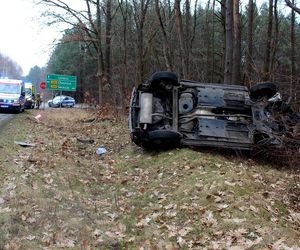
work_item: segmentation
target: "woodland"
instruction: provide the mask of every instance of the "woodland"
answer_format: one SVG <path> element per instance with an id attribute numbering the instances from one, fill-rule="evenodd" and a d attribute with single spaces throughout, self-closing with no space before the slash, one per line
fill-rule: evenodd
<path id="1" fill-rule="evenodd" d="M 285 98 L 290 97 L 295 107 L 299 107 L 299 56 L 300 36 L 298 19 L 300 11 L 292 0 L 268 0 L 259 5 L 254 1 L 242 2 L 238 0 L 210 0 L 206 2 L 193 0 L 81 0 L 86 9 L 77 9 L 72 7 L 70 2 L 62 0 L 39 0 L 36 4 L 45 5 L 45 12 L 41 14 L 48 25 L 60 23 L 68 24 L 69 28 L 65 30 L 60 41 L 56 43 L 46 68 L 33 67 L 27 78 L 37 84 L 47 73 L 73 75 L 78 76 L 77 90 L 74 94 L 78 102 L 89 102 L 101 105 L 106 103 L 124 107 L 128 100 L 132 87 L 146 80 L 153 72 L 162 70 L 173 71 L 182 79 L 188 79 L 206 83 L 242 84 L 250 87 L 259 82 L 270 81 L 275 83 Z"/>

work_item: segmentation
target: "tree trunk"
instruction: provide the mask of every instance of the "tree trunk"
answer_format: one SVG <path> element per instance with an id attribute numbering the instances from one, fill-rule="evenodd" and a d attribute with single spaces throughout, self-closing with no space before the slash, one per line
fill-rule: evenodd
<path id="1" fill-rule="evenodd" d="M 226 0 L 226 16 L 225 20 L 226 40 L 225 59 L 224 84 L 230 84 L 232 83 L 232 79 L 233 59 L 233 0 Z"/>
<path id="2" fill-rule="evenodd" d="M 185 51 L 186 55 L 185 62 L 185 66 L 186 76 L 184 77 L 189 78 L 190 76 L 190 62 L 192 45 L 191 44 L 191 15 L 190 0 L 185 0 L 185 19 L 186 23 L 185 28 L 186 32 L 185 39 L 182 40 L 185 41 Z"/>
<path id="3" fill-rule="evenodd" d="M 248 18 L 247 35 L 247 39 L 246 58 L 246 65 L 245 69 L 246 73 L 246 78 L 248 83 L 252 80 L 253 64 L 253 21 L 254 17 L 253 4 L 253 0 L 249 0 L 248 5 Z"/>
<path id="4" fill-rule="evenodd" d="M 173 65 L 171 59 L 171 54 L 170 50 L 169 39 L 167 33 L 166 27 L 162 19 L 162 17 L 160 11 L 159 0 L 155 0 L 155 5 L 156 13 L 158 17 L 161 30 L 162 34 L 163 42 L 163 48 L 165 63 L 166 67 L 168 71 L 173 71 Z"/>
<path id="5" fill-rule="evenodd" d="M 222 81 L 221 78 L 217 81 L 220 82 L 224 82 L 225 72 L 225 66 L 226 48 L 226 0 L 220 0 L 221 10 L 221 17 L 220 19 L 223 33 L 222 34 L 222 40 L 223 38 L 222 45 L 223 45 L 222 50 L 221 58 L 220 63 L 220 67 L 219 67 L 222 71 Z M 221 75 L 221 71 L 220 74 Z"/>
<path id="6" fill-rule="evenodd" d="M 96 47 L 97 53 L 97 73 L 99 97 L 100 98 L 98 100 L 100 108 L 103 104 L 103 87 L 104 69 L 105 69 L 103 57 L 102 48 L 102 37 L 101 21 L 101 17 L 100 0 L 97 0 L 96 5 L 97 10 L 96 13 L 96 35 L 97 39 L 96 43 L 97 43 Z"/>
<path id="7" fill-rule="evenodd" d="M 138 70 L 138 81 L 136 84 L 142 83 L 144 75 L 145 75 L 144 68 L 144 25 L 148 7 L 149 5 L 149 1 L 151 0 L 142 0 L 138 2 L 139 1 L 133 0 L 135 15 L 134 17 L 137 29 L 137 44 L 138 56 L 137 60 L 138 64 L 137 66 Z M 138 5 L 140 5 L 140 8 L 138 8 Z"/>
<path id="8" fill-rule="evenodd" d="M 269 7 L 268 24 L 267 37 L 266 50 L 264 66 L 264 71 L 263 80 L 270 80 L 270 62 L 271 48 L 272 38 L 273 20 L 273 0 L 269 0 Z"/>
<path id="9" fill-rule="evenodd" d="M 179 49 L 180 65 L 180 76 L 181 78 L 185 78 L 187 74 L 185 64 L 185 50 L 183 34 L 183 29 L 181 12 L 180 7 L 180 0 L 175 0 L 175 11 L 176 27 L 179 39 Z"/>
<path id="10" fill-rule="evenodd" d="M 290 96 L 294 98 L 296 101 L 296 92 L 297 94 L 295 83 L 296 73 L 295 58 L 296 60 L 295 52 L 296 54 L 295 47 L 295 12 L 292 8 L 291 15 L 291 26 L 290 31 L 291 49 L 291 70 L 290 89 Z M 294 4 L 294 0 L 292 0 L 292 4 Z M 292 94 L 295 93 L 294 95 Z"/>
<path id="11" fill-rule="evenodd" d="M 122 78 L 121 82 L 120 91 L 122 101 L 122 105 L 124 104 L 123 102 L 125 101 L 127 85 L 128 73 L 128 57 L 127 35 L 127 31 L 128 23 L 127 25 L 128 15 L 128 0 L 125 0 L 125 10 L 123 7 L 122 2 L 119 2 L 119 6 L 122 16 L 124 25 L 123 26 L 123 38 L 122 42 L 124 51 L 123 53 Z"/>
<path id="12" fill-rule="evenodd" d="M 214 82 L 215 68 L 215 17 L 215 0 L 213 0 L 212 15 L 212 33 L 211 44 L 212 48 L 211 49 L 212 65 L 210 81 L 213 82 Z"/>
<path id="13" fill-rule="evenodd" d="M 204 43 L 206 46 L 206 66 L 205 64 L 206 70 L 206 79 L 209 79 L 210 74 L 212 66 L 211 65 L 211 57 L 212 51 L 211 53 L 212 43 L 213 41 L 211 40 L 210 25 L 211 21 L 209 17 L 210 17 L 210 0 L 208 0 L 205 11 L 205 27 L 204 34 L 205 34 L 203 37 L 205 42 Z"/>
<path id="14" fill-rule="evenodd" d="M 276 54 L 278 41 L 279 29 L 278 11 L 277 10 L 278 0 L 275 0 L 274 3 L 274 15 L 275 27 L 274 38 L 272 48 L 272 55 L 271 66 L 270 66 L 272 74 L 272 80 L 274 83 L 275 79 L 275 68 Z"/>
<path id="15" fill-rule="evenodd" d="M 241 80 L 240 74 L 241 66 L 241 27 L 240 23 L 239 4 L 239 0 L 233 0 L 233 10 L 234 34 L 234 38 L 233 57 L 233 83 L 239 84 Z"/>
<path id="16" fill-rule="evenodd" d="M 116 88 L 112 88 L 111 83 L 111 38 L 112 18 L 111 10 L 112 6 L 112 0 L 107 0 L 106 5 L 106 24 L 105 43 L 105 79 L 104 86 L 105 92 L 104 97 L 105 95 L 106 102 L 111 102 L 113 94 L 111 90 L 113 90 Z"/>
<path id="17" fill-rule="evenodd" d="M 286 4 L 296 12 L 300 15 L 300 8 L 299 8 L 295 6 L 295 2 L 292 0 L 292 2 L 289 0 L 285 0 Z"/>

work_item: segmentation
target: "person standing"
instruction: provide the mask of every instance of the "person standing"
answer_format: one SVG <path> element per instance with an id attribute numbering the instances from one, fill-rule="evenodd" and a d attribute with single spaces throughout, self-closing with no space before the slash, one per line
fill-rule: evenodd
<path id="1" fill-rule="evenodd" d="M 36 98 L 36 108 L 39 109 L 40 107 L 41 101 L 42 103 L 41 97 L 39 93 L 37 93 Z"/>

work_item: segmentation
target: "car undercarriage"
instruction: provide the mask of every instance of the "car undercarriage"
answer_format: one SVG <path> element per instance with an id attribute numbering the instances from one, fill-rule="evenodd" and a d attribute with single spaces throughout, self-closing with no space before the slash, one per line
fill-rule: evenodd
<path id="1" fill-rule="evenodd" d="M 249 150 L 256 144 L 261 144 L 280 147 L 282 143 L 281 136 L 289 131 L 299 120 L 299 115 L 292 112 L 289 107 L 282 108 L 285 104 L 281 99 L 274 83 L 263 83 L 255 85 L 250 91 L 244 86 L 234 85 L 202 83 L 186 80 L 178 80 L 174 73 L 162 71 L 154 73 L 147 82 L 138 86 L 132 93 L 130 108 L 129 126 L 133 142 L 144 148 L 153 148 L 189 146 L 195 146 L 216 147 Z M 284 125 L 276 120 L 276 115 L 282 115 L 280 121 L 284 119 L 293 120 L 289 126 Z"/>

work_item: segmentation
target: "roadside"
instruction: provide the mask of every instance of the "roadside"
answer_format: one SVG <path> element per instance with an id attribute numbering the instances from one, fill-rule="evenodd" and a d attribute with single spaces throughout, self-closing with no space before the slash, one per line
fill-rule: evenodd
<path id="1" fill-rule="evenodd" d="M 9 121 L 9 120 L 13 118 L 13 114 L 5 113 L 0 113 L 0 130 L 2 126 L 4 126 L 5 123 Z"/>
<path id="2" fill-rule="evenodd" d="M 95 118 L 97 114 L 81 109 L 53 109 L 51 110 L 31 110 L 13 119 L 14 126 L 5 125 L 5 133 L 0 131 L 1 137 L 0 166 L 0 249 L 54 249 L 61 248 L 84 249 L 139 249 L 143 247 L 147 249 L 221 249 L 270 248 L 279 249 L 300 247 L 299 174 L 293 170 L 279 170 L 270 166 L 262 166 L 249 159 L 237 159 L 232 156 L 225 157 L 221 155 L 184 149 L 155 153 L 146 152 L 130 144 L 126 118 L 122 119 L 106 116 L 100 121 Z M 26 141 L 37 145 L 37 147 L 21 147 L 13 141 Z M 97 155 L 96 151 L 100 146 L 109 152 L 101 156 Z M 41 118 L 34 119 L 39 113 Z"/>

